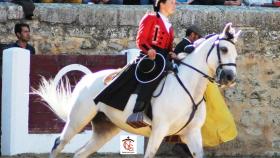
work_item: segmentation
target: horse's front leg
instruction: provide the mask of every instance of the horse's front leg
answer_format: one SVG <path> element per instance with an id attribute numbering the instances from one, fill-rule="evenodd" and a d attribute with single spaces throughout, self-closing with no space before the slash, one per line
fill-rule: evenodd
<path id="1" fill-rule="evenodd" d="M 199 128 L 192 128 L 194 129 L 190 129 L 186 134 L 181 136 L 182 141 L 186 144 L 188 145 L 190 151 L 193 158 L 203 158 L 203 147 L 202 140 L 201 129 Z"/>
<path id="2" fill-rule="evenodd" d="M 151 134 L 149 138 L 148 144 L 146 150 L 146 152 L 144 158 L 154 158 L 159 147 L 161 143 L 164 138 L 168 133 L 168 129 L 169 129 L 167 125 L 163 124 L 162 125 L 154 126 L 152 126 L 152 130 Z"/>

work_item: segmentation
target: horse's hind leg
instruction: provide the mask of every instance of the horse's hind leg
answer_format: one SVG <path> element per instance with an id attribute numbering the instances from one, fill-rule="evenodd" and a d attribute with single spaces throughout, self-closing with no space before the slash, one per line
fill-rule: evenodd
<path id="1" fill-rule="evenodd" d="M 59 152 L 61 152 L 66 144 L 79 132 L 89 123 L 96 114 L 97 113 L 97 109 L 96 106 L 94 106 L 91 99 L 88 99 L 88 101 L 86 100 L 82 100 L 84 101 L 82 104 L 77 101 L 71 110 L 67 121 L 61 134 L 60 137 L 56 138 L 54 145 L 50 154 L 50 158 L 55 158 Z"/>
<path id="2" fill-rule="evenodd" d="M 102 116 L 106 116 L 102 113 L 98 113 L 98 114 L 94 119 L 92 122 L 93 132 L 91 139 L 81 148 L 78 150 L 74 156 L 74 158 L 85 158 L 89 156 L 91 154 L 98 151 L 102 146 L 110 140 L 116 135 L 120 132 L 120 129 L 104 117 Z"/>
<path id="3" fill-rule="evenodd" d="M 67 124 L 64 126 L 63 133 L 60 135 L 61 136 L 56 138 L 50 154 L 49 158 L 56 158 L 57 155 L 62 151 L 64 147 L 76 133 L 77 132 L 73 131 L 70 127 L 69 129 L 68 121 Z"/>
<path id="4" fill-rule="evenodd" d="M 196 128 L 192 129 L 189 129 L 191 130 L 187 132 L 187 134 L 181 136 L 182 141 L 187 144 L 191 153 L 193 157 L 194 158 L 203 158 L 203 150 L 202 139 L 201 132 L 200 128 Z"/>

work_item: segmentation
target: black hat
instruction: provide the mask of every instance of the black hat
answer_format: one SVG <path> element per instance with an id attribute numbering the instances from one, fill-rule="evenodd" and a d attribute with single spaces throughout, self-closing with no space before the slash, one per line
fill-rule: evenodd
<path id="1" fill-rule="evenodd" d="M 135 72 L 135 76 L 138 82 L 143 83 L 148 83 L 152 82 L 161 76 L 161 75 L 165 69 L 166 63 L 165 59 L 162 54 L 157 53 L 156 56 L 157 57 L 153 60 L 149 59 L 147 55 L 141 58 L 137 64 L 136 67 Z"/>
<path id="2" fill-rule="evenodd" d="M 197 26 L 195 25 L 191 25 L 191 26 L 187 28 L 187 31 L 196 33 L 197 34 L 201 37 L 203 36 L 202 30 Z"/>

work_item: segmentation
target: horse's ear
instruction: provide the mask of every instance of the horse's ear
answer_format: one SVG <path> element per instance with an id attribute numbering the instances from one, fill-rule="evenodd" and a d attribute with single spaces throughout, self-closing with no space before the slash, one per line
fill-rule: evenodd
<path id="1" fill-rule="evenodd" d="M 238 32 L 234 34 L 234 42 L 236 42 L 238 38 L 241 33 L 241 30 L 238 31 Z"/>
<path id="2" fill-rule="evenodd" d="M 233 39 L 235 34 L 235 31 L 232 27 L 232 23 L 227 23 L 224 29 L 222 34 L 223 38 L 229 39 Z"/>
<path id="3" fill-rule="evenodd" d="M 227 23 L 223 31 L 224 33 L 229 32 L 231 27 L 232 27 L 232 23 Z"/>

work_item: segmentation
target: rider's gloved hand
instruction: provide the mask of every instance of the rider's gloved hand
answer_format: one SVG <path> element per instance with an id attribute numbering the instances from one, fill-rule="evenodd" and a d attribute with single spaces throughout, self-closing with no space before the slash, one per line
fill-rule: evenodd
<path id="1" fill-rule="evenodd" d="M 147 53 L 147 54 L 149 58 L 149 59 L 154 60 L 156 56 L 156 51 L 153 49 L 149 49 Z"/>

